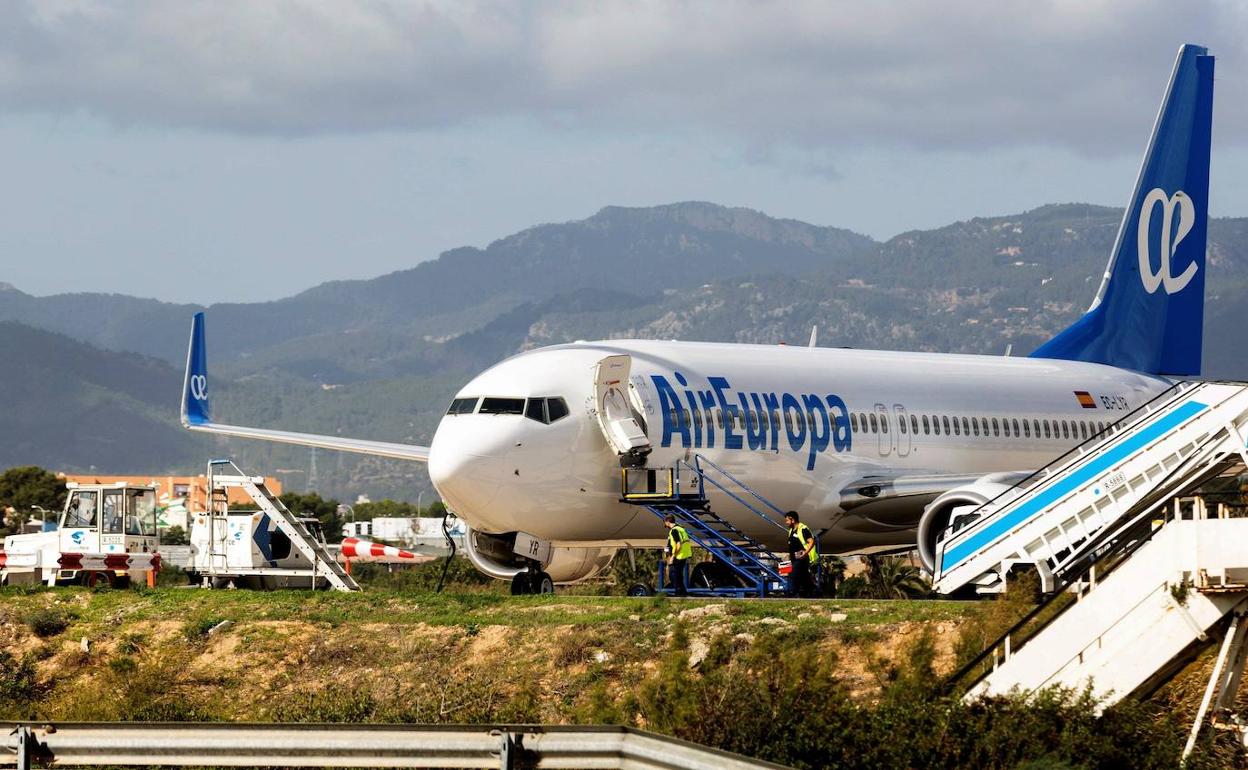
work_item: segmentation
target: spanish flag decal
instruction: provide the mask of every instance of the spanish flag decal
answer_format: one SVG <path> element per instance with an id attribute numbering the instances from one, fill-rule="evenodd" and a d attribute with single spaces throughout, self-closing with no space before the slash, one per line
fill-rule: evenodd
<path id="1" fill-rule="evenodd" d="M 1090 393 L 1085 391 L 1074 391 L 1074 395 L 1075 395 L 1082 408 L 1089 409 L 1094 409 L 1097 407 L 1094 399 Z"/>

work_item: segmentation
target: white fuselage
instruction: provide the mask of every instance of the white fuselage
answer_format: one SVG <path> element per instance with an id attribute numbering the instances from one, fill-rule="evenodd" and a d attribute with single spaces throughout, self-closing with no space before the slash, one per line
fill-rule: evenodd
<path id="1" fill-rule="evenodd" d="M 1034 470 L 1170 386 L 1165 379 L 1102 365 L 1057 360 L 757 345 L 619 340 L 561 345 L 519 354 L 491 367 L 463 387 L 456 398 L 564 398 L 571 414 L 546 424 L 519 414 L 450 413 L 442 419 L 430 448 L 429 471 L 447 505 L 480 532 L 523 531 L 559 544 L 652 545 L 662 540 L 662 530 L 652 513 L 620 502 L 620 462 L 599 427 L 593 368 L 604 356 L 631 356 L 630 394 L 653 449 L 647 465 L 662 468 L 699 454 L 727 470 L 782 510 L 797 509 L 815 530 L 826 530 L 824 548 L 841 551 L 913 543 L 918 510 L 887 520 L 848 513 L 842 503 L 846 486 L 865 480 Z M 709 496 L 716 511 L 764 542 L 779 544 L 776 530 L 742 506 L 713 491 Z"/>

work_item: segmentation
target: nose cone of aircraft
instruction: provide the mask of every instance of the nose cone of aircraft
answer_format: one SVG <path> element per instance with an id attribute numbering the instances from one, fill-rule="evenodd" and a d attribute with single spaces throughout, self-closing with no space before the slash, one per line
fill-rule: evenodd
<path id="1" fill-rule="evenodd" d="M 477 422 L 472 415 L 443 417 L 431 444 L 428 471 L 435 487 L 450 509 L 459 513 L 472 512 L 477 520 L 494 509 L 492 504 L 500 489 L 500 475 L 503 469 L 506 446 L 500 446 L 498 439 L 470 423 Z M 476 527 L 489 523 L 477 521 Z"/>

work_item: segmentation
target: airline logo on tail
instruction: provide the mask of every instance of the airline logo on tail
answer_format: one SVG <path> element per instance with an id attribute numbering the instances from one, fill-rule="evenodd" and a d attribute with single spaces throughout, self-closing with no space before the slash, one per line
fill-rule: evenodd
<path id="1" fill-rule="evenodd" d="M 1141 205 L 1137 234 L 1137 248 L 1141 281 L 1147 293 L 1154 294 L 1160 286 L 1170 296 L 1185 288 L 1199 270 L 1198 264 L 1194 261 L 1177 277 L 1172 274 L 1172 262 L 1179 245 L 1192 229 L 1196 220 L 1195 208 L 1191 197 L 1181 190 L 1168 197 L 1162 188 L 1154 188 L 1145 197 Z M 1153 214 L 1158 203 L 1162 205 L 1162 220 L 1160 229 L 1159 268 L 1153 273 L 1150 249 L 1152 240 L 1150 230 Z M 1173 221 L 1177 211 L 1178 222 Z"/>
<path id="2" fill-rule="evenodd" d="M 190 376 L 189 380 L 190 392 L 195 400 L 202 402 L 207 399 L 207 387 L 206 376 L 202 374 L 196 374 Z"/>

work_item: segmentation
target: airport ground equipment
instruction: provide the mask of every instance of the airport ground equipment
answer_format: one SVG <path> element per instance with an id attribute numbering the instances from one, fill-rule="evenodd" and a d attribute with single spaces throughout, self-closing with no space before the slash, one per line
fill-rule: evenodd
<path id="1" fill-rule="evenodd" d="M 1131 530 L 1134 524 L 1172 498 L 1225 471 L 1228 465 L 1245 462 L 1245 435 L 1248 430 L 1248 384 L 1208 383 L 1181 383 L 983 505 L 956 510 L 936 550 L 933 587 L 944 595 L 972 588 L 982 594 L 1003 591 L 1008 574 L 1016 567 L 1035 567 L 1045 592 L 1053 591 L 1067 573 L 1077 569 Z"/>
<path id="2" fill-rule="evenodd" d="M 1245 428 L 1248 421 L 1248 385 L 1239 383 L 1182 383 L 990 503 L 955 518 L 949 534 L 937 547 L 936 587 L 943 593 L 970 587 L 989 592 L 1001 591 L 1015 567 L 1033 567 L 1048 598 L 950 679 L 955 686 L 965 686 L 967 699 L 1016 691 L 1033 692 L 1053 686 L 1090 690 L 1102 708 L 1132 694 L 1146 695 L 1168 680 L 1203 648 L 1221 639 L 1221 648 L 1187 746 L 1188 754 L 1211 711 L 1214 726 L 1234 730 L 1248 740 L 1248 724 L 1230 712 L 1248 655 L 1248 518 L 1233 518 L 1227 505 L 1207 506 L 1201 497 L 1183 497 L 1199 487 L 1248 473 Z"/>
<path id="3" fill-rule="evenodd" d="M 779 558 L 755 539 L 712 510 L 707 495 L 708 484 L 781 531 L 788 532 L 780 521 L 784 514 L 775 506 L 716 464 L 700 455 L 695 455 L 692 463 L 681 460 L 669 468 L 621 468 L 621 499 L 627 503 L 644 507 L 661 521 L 671 513 L 694 542 L 711 556 L 711 560 L 693 565 L 688 580 L 689 595 L 739 597 L 772 595 L 786 591 L 787 581 L 779 572 Z M 656 591 L 670 592 L 661 562 Z M 643 595 L 648 592 L 641 584 L 630 589 L 631 595 Z"/>
<path id="4" fill-rule="evenodd" d="M 80 583 L 91 585 L 103 580 L 115 587 L 128 586 L 137 572 L 152 582 L 161 565 L 156 524 L 156 490 L 154 486 L 122 483 L 84 484 L 69 482 L 65 507 L 54 531 L 13 535 L 5 538 L 0 553 L 0 584 L 28 584 L 43 583 L 50 586 Z"/>
<path id="5" fill-rule="evenodd" d="M 360 587 L 328 549 L 318 521 L 313 518 L 296 516 L 267 488 L 262 476 L 248 476 L 228 458 L 209 461 L 207 471 L 209 494 L 208 511 L 195 515 L 191 533 L 191 561 L 186 570 L 205 587 L 223 587 L 227 586 L 271 588 L 286 587 L 318 588 L 324 586 L 343 591 L 357 591 Z M 234 488 L 242 489 L 257 507 L 242 511 L 229 509 L 228 492 Z"/>

